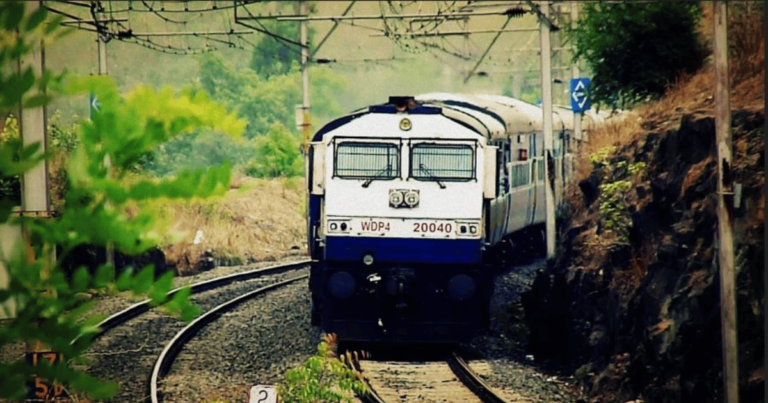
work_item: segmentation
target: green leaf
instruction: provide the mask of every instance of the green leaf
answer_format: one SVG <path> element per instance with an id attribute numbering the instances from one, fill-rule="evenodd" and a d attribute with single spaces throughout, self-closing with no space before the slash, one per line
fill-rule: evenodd
<path id="1" fill-rule="evenodd" d="M 81 304 L 75 308 L 69 311 L 66 316 L 67 320 L 74 322 L 93 308 L 98 303 L 92 300 L 91 301 L 87 301 Z"/>
<path id="2" fill-rule="evenodd" d="M 23 104 L 25 108 L 33 108 L 46 105 L 52 100 L 51 96 L 47 94 L 36 94 L 26 99 Z"/>
<path id="3" fill-rule="evenodd" d="M 114 280 L 115 272 L 114 266 L 106 264 L 99 267 L 94 278 L 94 287 L 99 289 L 105 287 Z"/>
<path id="4" fill-rule="evenodd" d="M 4 11 L 2 13 L 3 26 L 6 31 L 12 31 L 16 29 L 19 25 L 23 17 L 24 13 L 24 5 L 19 2 L 14 1 L 4 4 L 0 11 Z"/>
<path id="5" fill-rule="evenodd" d="M 168 271 L 163 274 L 153 286 L 150 293 L 150 297 L 154 303 L 158 304 L 164 302 L 166 298 L 168 292 L 171 288 L 174 275 L 172 271 Z"/>
<path id="6" fill-rule="evenodd" d="M 42 23 L 46 19 L 47 15 L 47 9 L 44 7 L 40 7 L 31 14 L 27 19 L 25 26 L 25 31 L 32 31 Z"/>
<path id="7" fill-rule="evenodd" d="M 154 266 L 150 264 L 144 267 L 133 279 L 131 288 L 135 294 L 139 294 L 143 293 L 149 290 L 153 283 L 154 275 Z"/>
<path id="8" fill-rule="evenodd" d="M 73 275 L 72 280 L 72 292 L 79 292 L 86 291 L 88 288 L 90 280 L 90 276 L 85 266 L 80 266 Z"/>
<path id="9" fill-rule="evenodd" d="M 112 397 L 117 391 L 119 386 L 117 382 L 107 381 L 95 378 L 85 374 L 79 374 L 79 376 L 71 383 L 76 389 L 88 391 L 91 396 L 95 399 L 106 399 Z"/>
<path id="10" fill-rule="evenodd" d="M 133 269 L 132 267 L 126 267 L 120 275 L 117 280 L 115 285 L 118 291 L 124 291 L 130 289 L 132 281 Z"/>
<path id="11" fill-rule="evenodd" d="M 58 29 L 59 31 L 56 36 L 57 39 L 70 34 L 74 32 L 76 28 L 72 27 L 60 28 L 60 24 L 64 21 L 64 15 L 55 15 L 46 25 L 43 32 L 45 35 L 49 35 Z"/>
<path id="12" fill-rule="evenodd" d="M 16 203 L 9 198 L 5 198 L 0 200 L 0 224 L 6 223 L 10 217 L 13 211 L 13 209 L 17 203 Z"/>

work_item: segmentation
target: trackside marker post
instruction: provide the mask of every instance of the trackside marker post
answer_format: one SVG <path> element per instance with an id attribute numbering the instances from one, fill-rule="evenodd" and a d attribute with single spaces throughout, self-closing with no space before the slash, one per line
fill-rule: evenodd
<path id="1" fill-rule="evenodd" d="M 256 385 L 251 388 L 249 398 L 249 403 L 276 403 L 278 402 L 276 389 L 275 389 L 274 385 Z"/>

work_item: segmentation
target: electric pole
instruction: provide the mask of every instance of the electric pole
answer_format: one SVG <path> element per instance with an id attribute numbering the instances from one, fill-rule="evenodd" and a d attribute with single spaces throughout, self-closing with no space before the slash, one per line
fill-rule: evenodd
<path id="1" fill-rule="evenodd" d="M 48 177 L 48 165 L 46 160 L 23 174 L 21 185 L 21 215 L 27 217 L 46 218 L 51 216 Z M 19 136 L 25 148 L 35 143 L 40 143 L 40 152 L 46 152 L 48 147 L 46 121 L 46 111 L 44 105 L 26 109 L 20 104 L 18 122 Z M 55 263 L 56 256 L 54 250 L 43 249 L 40 256 L 36 256 L 29 230 L 22 225 L 20 229 L 26 252 L 28 262 L 33 263 L 38 260 L 43 262 L 40 274 L 41 280 L 50 277 L 50 269 Z M 39 78 L 45 70 L 45 51 L 41 40 L 35 50 L 22 57 L 19 61 L 18 68 L 19 75 L 27 68 L 31 67 L 35 77 Z M 32 362 L 36 361 L 31 358 L 45 351 L 49 348 L 35 338 L 25 340 L 26 355 Z M 25 11 L 28 15 L 33 13 L 43 6 L 41 0 L 28 3 Z M 46 295 L 51 295 L 53 290 L 47 289 L 42 292 Z M 36 318 L 38 325 L 40 319 Z"/>
<path id="2" fill-rule="evenodd" d="M 301 54 L 302 85 L 303 91 L 302 117 L 303 151 L 306 156 L 308 148 L 310 140 L 311 131 L 310 112 L 309 83 L 308 71 L 309 53 L 307 33 L 307 20 L 303 18 L 300 22 L 300 42 L 302 47 Z M 300 1 L 300 15 L 304 16 L 308 16 L 307 6 L 306 1 Z"/>
<path id="3" fill-rule="evenodd" d="M 726 403 L 738 403 L 738 348 L 736 310 L 733 222 L 732 210 L 734 197 L 731 175 L 732 157 L 731 118 L 729 100 L 729 79 L 727 54 L 728 50 L 727 39 L 727 1 L 719 0 L 714 3 L 714 48 L 715 76 L 715 116 L 718 174 L 718 206 L 717 210 L 718 224 L 721 317 L 723 353 L 723 378 Z"/>
<path id="4" fill-rule="evenodd" d="M 97 32 L 98 67 L 98 75 L 108 75 L 107 64 L 107 60 L 106 43 L 101 35 Z M 106 257 L 106 263 L 114 267 L 115 264 L 114 259 L 114 244 L 111 240 L 107 242 L 105 251 Z M 111 173 L 111 162 L 108 154 L 105 157 L 105 165 L 109 176 Z M 89 104 L 89 110 L 93 110 L 94 106 Z M 95 96 L 94 98 L 91 102 L 95 101 Z"/>
<path id="5" fill-rule="evenodd" d="M 31 217 L 50 217 L 50 201 L 48 189 L 47 161 L 24 173 L 22 180 L 21 215 Z M 19 135 L 24 148 L 39 142 L 41 152 L 46 152 L 48 147 L 45 106 L 24 109 L 20 104 L 19 108 L 18 125 Z M 39 42 L 37 49 L 23 57 L 19 62 L 18 71 L 20 75 L 26 68 L 31 67 L 35 77 L 41 77 L 45 67 L 45 54 L 42 42 Z M 27 245 L 27 257 L 30 262 L 35 260 L 34 252 L 30 244 L 29 234 L 26 229 L 21 229 Z M 31 14 L 43 6 L 41 1 L 27 3 L 28 7 L 27 12 Z M 56 254 L 51 254 L 51 265 Z M 47 269 L 45 269 L 43 276 L 47 275 Z"/>
<path id="6" fill-rule="evenodd" d="M 555 194 L 554 190 L 555 164 L 553 157 L 553 116 L 552 93 L 551 62 L 550 27 L 544 20 L 549 14 L 549 1 L 539 1 L 540 9 L 543 18 L 540 18 L 541 66 L 543 120 L 544 152 L 545 162 L 544 166 L 545 180 L 545 197 L 546 219 L 545 223 L 547 259 L 552 259 L 555 255 Z"/>

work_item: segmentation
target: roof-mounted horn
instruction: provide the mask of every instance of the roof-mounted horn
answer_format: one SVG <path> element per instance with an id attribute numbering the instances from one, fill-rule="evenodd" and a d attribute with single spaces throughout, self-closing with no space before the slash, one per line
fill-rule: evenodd
<path id="1" fill-rule="evenodd" d="M 393 105 L 398 112 L 403 112 L 416 106 L 417 104 L 415 97 L 411 96 L 389 96 L 389 104 Z"/>

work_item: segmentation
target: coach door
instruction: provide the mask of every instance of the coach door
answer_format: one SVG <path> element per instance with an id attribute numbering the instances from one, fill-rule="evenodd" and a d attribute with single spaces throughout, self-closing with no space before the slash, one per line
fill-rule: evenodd
<path id="1" fill-rule="evenodd" d="M 537 161 L 538 151 L 536 145 L 536 133 L 532 133 L 529 137 L 529 159 L 530 163 L 529 165 L 531 184 L 527 191 L 527 199 L 526 226 L 531 224 L 535 218 L 536 208 L 536 197 L 538 185 L 537 179 L 538 175 L 536 171 L 537 167 Z"/>

